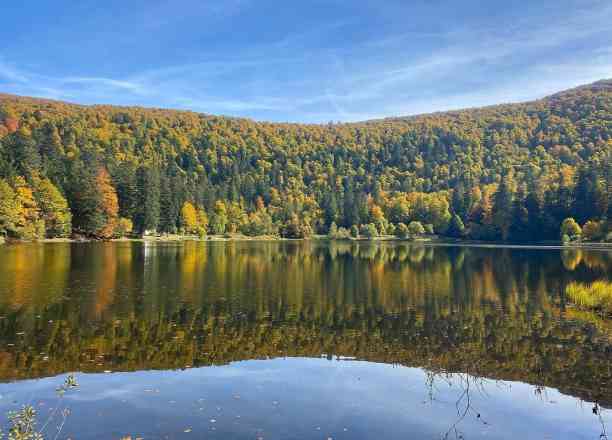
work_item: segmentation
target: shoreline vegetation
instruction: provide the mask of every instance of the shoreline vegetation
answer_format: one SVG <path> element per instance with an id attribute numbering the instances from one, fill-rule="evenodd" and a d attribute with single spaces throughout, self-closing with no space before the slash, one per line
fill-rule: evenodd
<path id="1" fill-rule="evenodd" d="M 568 298 L 578 309 L 597 312 L 604 316 L 612 317 L 612 283 L 607 281 L 602 280 L 588 284 L 573 282 L 566 287 L 566 294 Z"/>
<path id="2" fill-rule="evenodd" d="M 120 242 L 165 243 L 194 241 L 207 243 L 224 242 L 320 242 L 389 243 L 400 243 L 445 246 L 486 247 L 513 248 L 569 249 L 612 250 L 612 243 L 604 242 L 545 242 L 523 243 L 493 242 L 455 239 L 447 237 L 431 236 L 405 238 L 389 235 L 374 237 L 359 237 L 331 238 L 326 235 L 315 235 L 304 238 L 287 238 L 279 236 L 266 235 L 258 236 L 249 236 L 242 234 L 209 235 L 205 236 L 173 234 L 165 234 L 161 235 L 149 235 L 140 237 L 136 236 L 106 239 L 100 239 L 89 237 L 72 237 L 49 238 L 34 240 L 12 239 L 6 239 L 0 236 L 0 244 L 37 243 L 71 243 Z"/>
<path id="3" fill-rule="evenodd" d="M 29 241 L 53 238 L 85 238 L 105 240 L 153 235 L 209 236 L 224 239 L 303 239 L 324 235 L 334 239 L 440 238 L 481 243 L 562 243 L 574 246 L 587 242 L 612 242 L 612 134 L 607 122 L 612 111 L 612 80 L 605 80 L 531 102 L 357 123 L 301 124 L 267 123 L 179 111 L 107 106 L 84 106 L 0 94 L 0 236 Z"/>

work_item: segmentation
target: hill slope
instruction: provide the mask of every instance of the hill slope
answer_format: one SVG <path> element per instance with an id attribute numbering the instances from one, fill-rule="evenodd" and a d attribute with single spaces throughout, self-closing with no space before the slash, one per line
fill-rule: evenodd
<path id="1" fill-rule="evenodd" d="M 0 233 L 18 237 L 64 236 L 71 230 L 104 238 L 125 232 L 132 224 L 136 231 L 241 232 L 251 235 L 270 234 L 298 237 L 339 227 L 361 226 L 363 234 L 391 233 L 408 234 L 406 225 L 417 221 L 445 235 L 478 239 L 528 241 L 558 238 L 562 219 L 572 216 L 581 224 L 593 219 L 585 231 L 589 238 L 599 239 L 606 233 L 611 204 L 612 80 L 605 80 L 532 102 L 349 124 L 310 125 L 269 123 L 168 110 L 105 106 L 87 106 L 0 94 Z M 578 235 L 574 224 L 565 224 L 566 235 Z M 419 233 L 419 225 L 412 223 L 411 233 Z"/>

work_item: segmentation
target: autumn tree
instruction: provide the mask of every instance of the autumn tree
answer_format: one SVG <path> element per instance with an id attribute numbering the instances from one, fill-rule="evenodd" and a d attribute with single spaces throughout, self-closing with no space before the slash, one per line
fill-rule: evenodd
<path id="1" fill-rule="evenodd" d="M 13 185 L 19 203 L 21 208 L 21 217 L 18 226 L 19 236 L 24 239 L 33 240 L 45 237 L 45 223 L 41 216 L 40 210 L 32 189 L 28 184 L 25 178 L 18 176 L 14 178 Z"/>
<path id="2" fill-rule="evenodd" d="M 580 226 L 578 224 L 573 218 L 569 217 L 569 218 L 564 219 L 561 225 L 560 230 L 560 234 L 562 238 L 565 236 L 569 237 L 570 239 L 574 239 L 579 238 L 582 233 Z"/>
<path id="3" fill-rule="evenodd" d="M 189 234 L 193 234 L 197 233 L 198 221 L 197 210 L 191 202 L 185 202 L 181 209 L 181 224 L 184 231 Z"/>
<path id="4" fill-rule="evenodd" d="M 225 233 L 228 222 L 228 216 L 226 204 L 223 201 L 219 200 L 215 204 L 214 211 L 210 223 L 210 228 L 214 234 L 221 234 Z"/>
<path id="5" fill-rule="evenodd" d="M 100 168 L 97 173 L 96 178 L 96 188 L 99 194 L 99 199 L 98 208 L 102 219 L 102 223 L 96 231 L 96 235 L 102 238 L 111 238 L 114 234 L 119 219 L 118 214 L 119 208 L 117 195 L 110 176 L 108 172 L 105 168 Z"/>
<path id="6" fill-rule="evenodd" d="M 116 234 L 120 237 L 126 237 L 132 233 L 133 229 L 133 224 L 131 220 L 127 218 L 121 217 L 120 217 L 118 221 L 116 232 Z"/>
<path id="7" fill-rule="evenodd" d="M 408 233 L 412 236 L 419 236 L 425 234 L 425 229 L 421 223 L 417 221 L 412 221 L 407 225 Z"/>
<path id="8" fill-rule="evenodd" d="M 209 222 L 209 220 L 207 214 L 205 210 L 201 208 L 200 208 L 198 209 L 197 210 L 196 216 L 197 224 L 197 234 L 201 237 L 205 237 L 207 233 Z"/>
<path id="9" fill-rule="evenodd" d="M 459 216 L 468 239 L 522 241 L 557 239 L 562 220 L 573 216 L 581 225 L 587 221 L 604 222 L 598 239 L 605 239 L 612 216 L 612 141 L 606 115 L 612 112 L 612 87 L 606 86 L 586 87 L 534 102 L 362 123 L 325 125 L 273 124 L 175 111 L 137 108 L 88 107 L 0 95 L 0 176 L 16 191 L 15 178 L 22 177 L 33 191 L 39 212 L 38 221 L 30 206 L 23 206 L 20 228 L 29 237 L 42 236 L 36 225 L 48 224 L 42 201 L 37 195 L 36 178 L 48 179 L 67 200 L 75 233 L 91 236 L 109 235 L 116 217 L 103 207 L 114 204 L 98 190 L 98 170 L 104 168 L 110 177 L 102 187 L 112 186 L 117 194 L 119 216 L 133 221 L 135 230 L 174 233 L 181 227 L 181 208 L 186 200 L 208 214 L 211 233 L 240 232 L 251 234 L 286 232 L 294 226 L 324 235 L 335 221 L 338 229 L 373 223 L 379 233 L 389 233 L 416 220 L 439 235 L 458 235 Z"/>
<path id="10" fill-rule="evenodd" d="M 576 235 L 583 235 L 584 239 L 590 241 L 599 240 L 603 238 L 605 234 L 605 223 L 602 221 L 598 221 L 590 220 L 585 223 L 581 229 L 581 233 Z M 580 231 L 580 227 L 578 226 L 578 230 Z"/>
<path id="11" fill-rule="evenodd" d="M 46 235 L 48 237 L 65 237 L 70 236 L 72 216 L 67 201 L 55 185 L 47 178 L 37 179 L 35 186 L 35 195 L 40 211 L 41 218 L 44 222 Z"/>
<path id="12" fill-rule="evenodd" d="M 0 235 L 7 236 L 18 237 L 19 225 L 22 221 L 22 207 L 16 193 L 6 180 L 0 178 Z"/>

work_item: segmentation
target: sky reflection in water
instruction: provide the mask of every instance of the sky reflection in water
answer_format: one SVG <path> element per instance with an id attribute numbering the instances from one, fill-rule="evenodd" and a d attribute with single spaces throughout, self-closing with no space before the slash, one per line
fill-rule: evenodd
<path id="1" fill-rule="evenodd" d="M 78 371 L 79 389 L 70 391 L 60 403 L 72 409 L 59 438 L 141 438 L 300 439 L 441 438 L 448 432 L 449 438 L 540 439 L 599 439 L 604 425 L 610 423 L 610 409 L 603 409 L 601 419 L 591 411 L 596 400 L 605 408 L 612 406 L 612 326 L 609 320 L 574 309 L 564 298 L 567 283 L 611 279 L 612 259 L 610 252 L 412 246 L 391 244 L 236 243 L 222 244 L 180 244 L 100 243 L 5 246 L 0 253 L 0 377 L 0 413 L 30 402 L 37 407 L 42 421 L 56 403 L 55 390 L 69 371 Z"/>

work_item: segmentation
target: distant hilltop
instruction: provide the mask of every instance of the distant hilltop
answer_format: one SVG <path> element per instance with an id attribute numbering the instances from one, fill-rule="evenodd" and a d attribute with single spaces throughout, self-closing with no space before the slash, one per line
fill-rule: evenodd
<path id="1" fill-rule="evenodd" d="M 102 105 L 85 106 L 44 99 L 0 95 L 0 201 L 0 238 L 33 239 L 78 236 L 104 239 L 144 234 L 214 235 L 237 234 L 272 237 L 303 238 L 322 234 L 334 239 L 353 238 L 440 236 L 462 239 L 530 243 L 544 241 L 611 241 L 610 224 L 612 217 L 612 80 L 607 79 L 528 102 L 343 124 L 296 124 L 263 122 L 183 111 Z"/>

